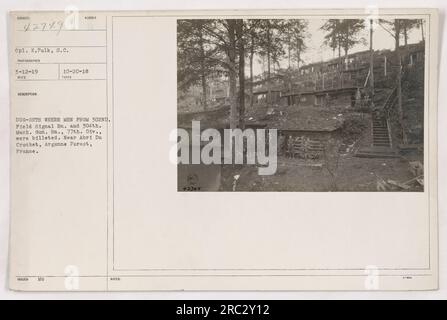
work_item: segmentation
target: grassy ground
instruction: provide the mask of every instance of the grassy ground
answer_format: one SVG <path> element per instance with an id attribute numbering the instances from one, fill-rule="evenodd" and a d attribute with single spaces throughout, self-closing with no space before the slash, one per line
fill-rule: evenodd
<path id="1" fill-rule="evenodd" d="M 368 191 L 377 191 L 377 183 L 380 178 L 386 180 L 390 179 L 399 182 L 404 182 L 413 178 L 406 160 L 398 158 L 383 159 L 358 158 L 348 154 L 341 158 L 336 172 L 337 178 L 335 179 L 336 187 L 334 187 L 333 180 L 331 176 L 322 163 L 323 161 L 280 158 L 276 174 L 271 176 L 259 176 L 255 166 L 223 166 L 222 173 L 221 190 L 226 191 L 247 191 Z M 239 175 L 234 189 L 234 176 Z M 410 190 L 413 191 L 422 191 L 421 187 Z"/>

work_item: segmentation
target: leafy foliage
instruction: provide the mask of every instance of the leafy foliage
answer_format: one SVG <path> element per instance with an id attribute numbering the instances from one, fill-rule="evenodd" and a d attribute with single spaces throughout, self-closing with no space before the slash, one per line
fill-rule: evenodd
<path id="1" fill-rule="evenodd" d="M 329 47 L 334 51 L 339 48 L 339 50 L 343 49 L 346 56 L 348 55 L 348 51 L 356 45 L 356 44 L 365 42 L 365 38 L 359 37 L 359 33 L 365 28 L 364 24 L 364 20 L 356 19 L 329 19 L 323 25 L 321 29 L 327 32 L 325 36 L 324 44 Z"/>
<path id="2" fill-rule="evenodd" d="M 177 77 L 179 90 L 185 90 L 194 85 L 198 84 L 202 76 L 206 77 L 220 74 L 222 70 L 219 65 L 218 52 L 216 46 L 212 44 L 206 30 L 212 25 L 213 21 L 209 20 L 179 20 L 177 27 Z"/>

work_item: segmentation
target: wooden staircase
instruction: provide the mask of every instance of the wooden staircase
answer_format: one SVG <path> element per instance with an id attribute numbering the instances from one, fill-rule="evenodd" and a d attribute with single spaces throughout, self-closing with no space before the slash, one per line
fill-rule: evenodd
<path id="1" fill-rule="evenodd" d="M 378 111 L 374 111 L 372 114 L 372 137 L 373 139 L 372 146 L 383 147 L 387 147 L 391 148 L 392 147 L 390 134 L 386 117 Z"/>
<path id="2" fill-rule="evenodd" d="M 365 147 L 361 147 L 356 153 L 356 157 L 371 158 L 396 158 L 400 156 L 393 146 L 388 118 L 390 110 L 395 104 L 397 97 L 397 90 L 395 87 L 389 94 L 382 107 L 380 108 L 376 108 L 372 113 L 372 141 L 371 146 Z"/>

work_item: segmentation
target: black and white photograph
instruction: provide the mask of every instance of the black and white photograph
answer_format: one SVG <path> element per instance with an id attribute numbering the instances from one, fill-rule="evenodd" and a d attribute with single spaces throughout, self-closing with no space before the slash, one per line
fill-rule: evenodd
<path id="1" fill-rule="evenodd" d="M 446 126 L 445 108 L 445 4 L 440 1 L 371 4 L 367 1 L 331 3 L 321 0 L 304 3 L 241 0 L 214 4 L 202 0 L 172 4 L 133 0 L 113 5 L 103 0 L 69 0 L 70 4 L 55 0 L 18 6 L 11 0 L 2 0 L 4 49 L 0 55 L 4 118 L 0 117 L 1 174 L 5 177 L 0 194 L 0 298 L 14 299 L 91 299 L 150 298 L 180 301 L 158 305 L 169 318 L 235 318 L 240 317 L 281 318 L 300 309 L 278 308 L 268 300 L 313 299 L 439 299 L 446 295 L 445 204 L 438 194 L 445 194 L 447 171 L 437 163 L 446 163 L 446 143 L 442 131 Z"/>
<path id="2" fill-rule="evenodd" d="M 185 19 L 177 21 L 177 95 L 178 129 L 201 136 L 195 143 L 192 138 L 184 138 L 179 148 L 178 191 L 296 191 L 319 192 L 333 191 L 370 192 L 424 192 L 424 169 L 425 41 L 426 23 L 424 19 L 388 19 L 376 16 L 342 19 L 332 19 Z M 268 168 L 263 175 L 259 168 Z"/>

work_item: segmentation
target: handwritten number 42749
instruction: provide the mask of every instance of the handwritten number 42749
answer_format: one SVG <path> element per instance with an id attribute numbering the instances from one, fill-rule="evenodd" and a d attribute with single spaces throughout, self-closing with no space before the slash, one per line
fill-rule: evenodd
<path id="1" fill-rule="evenodd" d="M 28 23 L 24 25 L 24 30 L 25 32 L 32 31 L 55 31 L 59 33 L 63 28 L 64 26 L 64 22 L 62 21 L 52 21 L 52 22 L 32 23 Z"/>

